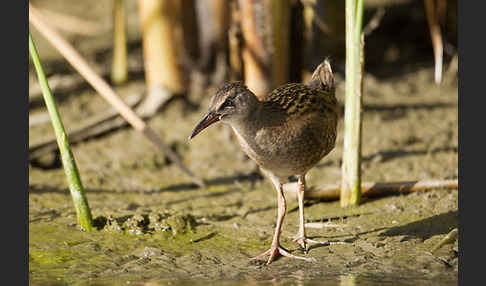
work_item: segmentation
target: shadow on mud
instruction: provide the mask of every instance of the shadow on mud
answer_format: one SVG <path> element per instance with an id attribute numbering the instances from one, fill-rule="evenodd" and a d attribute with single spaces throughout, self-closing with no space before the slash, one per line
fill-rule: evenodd
<path id="1" fill-rule="evenodd" d="M 425 240 L 433 236 L 437 235 L 441 235 L 449 233 L 452 229 L 458 227 L 458 214 L 457 210 L 455 211 L 451 211 L 430 217 L 401 226 L 393 227 L 384 232 L 379 234 L 381 236 L 397 236 L 402 235 L 413 236 Z"/>
<path id="2" fill-rule="evenodd" d="M 448 147 L 443 147 L 431 149 L 411 150 L 386 150 L 377 152 L 373 154 L 368 155 L 361 158 L 361 163 L 372 162 L 377 162 L 381 163 L 400 158 L 410 156 L 424 155 L 431 154 L 435 154 L 445 152 L 453 152 L 458 153 L 458 146 L 446 146 Z M 327 160 L 328 161 L 316 165 L 316 168 L 321 168 L 329 166 L 336 164 L 336 162 Z M 341 158 L 338 163 L 338 167 L 341 168 Z"/>

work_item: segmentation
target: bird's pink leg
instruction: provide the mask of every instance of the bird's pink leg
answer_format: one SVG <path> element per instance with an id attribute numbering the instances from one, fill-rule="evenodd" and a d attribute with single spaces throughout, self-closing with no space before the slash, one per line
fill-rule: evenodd
<path id="1" fill-rule="evenodd" d="M 286 209 L 286 203 L 281 183 L 280 185 L 279 183 L 277 193 L 278 191 L 278 214 L 277 223 L 274 235 L 270 249 L 259 255 L 253 258 L 256 259 L 260 259 L 266 256 L 270 256 L 269 257 L 266 264 L 269 265 L 275 258 L 279 254 L 291 258 L 304 260 L 309 261 L 315 261 L 315 259 L 296 256 L 291 254 L 280 246 L 279 240 L 281 231 L 282 223 L 285 215 Z"/>
<path id="2" fill-rule="evenodd" d="M 326 243 L 313 240 L 306 237 L 305 225 L 304 212 L 304 202 L 305 180 L 305 174 L 300 176 L 299 175 L 298 184 L 298 188 L 297 193 L 299 208 L 299 231 L 298 233 L 293 240 L 295 242 L 299 244 L 303 249 L 306 254 L 307 252 L 307 243 L 319 243 L 326 244 Z"/>
<path id="3" fill-rule="evenodd" d="M 297 235 L 294 239 L 294 241 L 298 243 L 304 250 L 306 253 L 307 251 L 305 226 L 304 211 L 304 202 L 305 180 L 305 175 L 301 175 L 303 176 L 299 176 L 297 193 L 299 208 L 299 231 Z"/>

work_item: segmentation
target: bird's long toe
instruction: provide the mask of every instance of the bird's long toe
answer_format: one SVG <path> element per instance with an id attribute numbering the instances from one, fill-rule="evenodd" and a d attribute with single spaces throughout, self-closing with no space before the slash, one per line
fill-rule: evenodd
<path id="1" fill-rule="evenodd" d="M 309 238 L 305 236 L 299 236 L 294 238 L 293 237 L 293 242 L 295 242 L 301 246 L 305 254 L 307 254 L 308 251 L 307 246 L 309 244 L 315 244 L 330 245 L 331 243 L 327 241 L 317 241 Z"/>
<path id="2" fill-rule="evenodd" d="M 298 259 L 310 262 L 316 262 L 316 259 L 297 256 L 290 253 L 286 250 L 279 246 L 275 247 L 272 247 L 266 251 L 259 255 L 251 259 L 262 260 L 264 257 L 269 256 L 266 265 L 268 265 L 273 262 L 278 255 L 278 254 L 294 259 Z"/>

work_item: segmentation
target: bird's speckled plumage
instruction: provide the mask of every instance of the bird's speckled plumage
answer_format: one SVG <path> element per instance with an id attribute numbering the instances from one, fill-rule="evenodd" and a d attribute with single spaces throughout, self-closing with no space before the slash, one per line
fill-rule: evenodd
<path id="1" fill-rule="evenodd" d="M 239 142 L 245 152 L 251 158 L 263 169 L 272 173 L 283 182 L 287 181 L 288 176 L 304 174 L 333 149 L 336 137 L 336 129 L 338 117 L 338 106 L 333 88 L 325 89 L 319 86 L 312 88 L 307 85 L 298 83 L 290 83 L 280 87 L 263 97 L 263 101 L 255 101 L 258 106 L 247 117 L 229 121 L 235 132 Z M 252 93 L 240 82 L 224 84 L 214 98 L 211 105 L 213 110 L 217 110 L 226 104 L 231 104 L 240 93 Z"/>
<path id="2" fill-rule="evenodd" d="M 303 197 L 305 186 L 305 174 L 334 148 L 336 138 L 338 115 L 338 104 L 336 99 L 332 72 L 329 62 L 326 60 L 318 66 L 307 84 L 293 83 L 282 85 L 265 96 L 260 100 L 241 82 L 225 83 L 211 100 L 209 111 L 195 128 L 190 137 L 190 139 L 215 122 L 220 121 L 228 124 L 232 127 L 241 146 L 245 153 L 257 163 L 265 174 L 273 181 L 278 193 L 278 216 L 276 230 L 271 248 L 260 256 L 270 256 L 267 263 L 271 263 L 278 253 L 289 257 L 311 261 L 311 259 L 295 256 L 280 247 L 279 241 L 280 231 L 286 208 L 283 193 L 282 184 L 287 182 L 289 177 L 295 175 L 299 177 L 298 188 L 299 213 L 300 221 L 299 233 L 295 241 L 305 249 L 308 242 L 316 242 L 307 238 L 305 233 Z"/>
<path id="3" fill-rule="evenodd" d="M 290 118 L 295 119 L 308 113 L 317 112 L 324 114 L 327 112 L 337 114 L 337 101 L 334 95 L 334 92 L 326 91 L 319 88 L 312 88 L 307 85 L 296 83 L 289 83 L 277 88 L 263 98 L 263 104 L 268 106 L 268 108 L 276 108 L 285 110 Z"/>
<path id="4" fill-rule="evenodd" d="M 216 93 L 216 95 L 211 98 L 210 105 L 210 110 L 215 111 L 225 107 L 225 105 L 229 105 L 232 104 L 236 97 L 238 95 L 244 92 L 250 92 L 246 86 L 242 81 L 234 81 L 236 82 L 225 83 L 220 87 Z"/>

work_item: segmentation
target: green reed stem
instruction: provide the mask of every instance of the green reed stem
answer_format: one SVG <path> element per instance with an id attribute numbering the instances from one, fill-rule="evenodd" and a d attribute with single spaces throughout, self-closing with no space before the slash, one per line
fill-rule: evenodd
<path id="1" fill-rule="evenodd" d="M 345 84 L 346 96 L 345 94 L 344 143 L 342 173 L 342 179 L 340 199 L 341 206 L 355 205 L 359 204 L 361 197 L 361 130 L 362 122 L 361 118 L 362 108 L 362 58 L 361 45 L 365 44 L 361 42 L 363 9 L 363 0 L 346 0 L 345 15 L 346 13 L 346 53 Z"/>
<path id="2" fill-rule="evenodd" d="M 62 162 L 67 179 L 70 191 L 76 211 L 78 224 L 86 231 L 91 231 L 93 228 L 93 224 L 91 212 L 84 191 L 74 157 L 71 151 L 58 110 L 47 81 L 47 80 L 34 42 L 29 32 L 29 52 L 36 70 L 43 95 L 55 133 L 61 156 Z"/>

